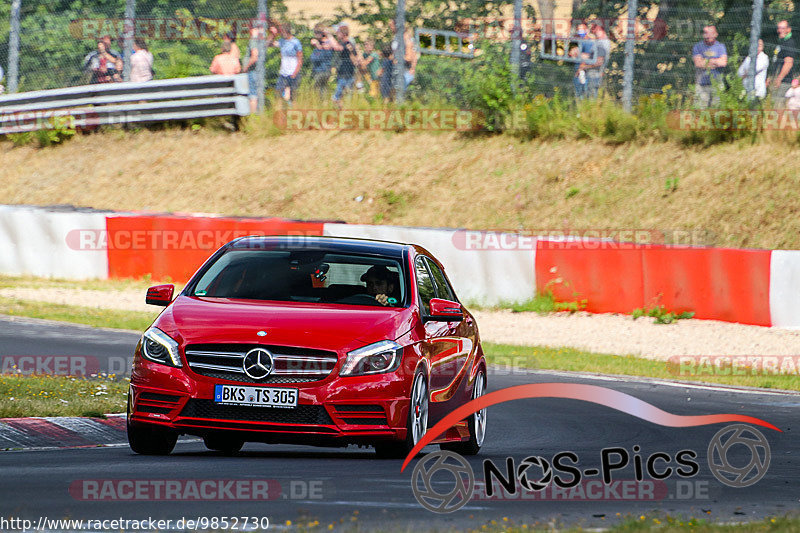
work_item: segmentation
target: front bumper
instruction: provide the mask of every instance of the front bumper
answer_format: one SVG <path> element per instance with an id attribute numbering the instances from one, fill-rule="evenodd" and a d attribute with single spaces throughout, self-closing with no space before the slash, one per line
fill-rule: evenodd
<path id="1" fill-rule="evenodd" d="M 244 385 L 238 382 L 202 376 L 185 367 L 175 368 L 150 362 L 136 356 L 132 373 L 128 420 L 132 424 L 156 425 L 172 429 L 179 433 L 203 436 L 212 432 L 227 431 L 235 432 L 245 440 L 252 441 L 330 445 L 365 444 L 383 440 L 405 440 L 411 378 L 403 375 L 402 368 L 394 373 L 366 376 L 338 377 L 338 369 L 323 380 L 311 383 L 265 384 L 270 387 L 298 388 L 298 405 L 294 408 L 219 405 L 214 402 L 214 386 L 219 383 Z"/>

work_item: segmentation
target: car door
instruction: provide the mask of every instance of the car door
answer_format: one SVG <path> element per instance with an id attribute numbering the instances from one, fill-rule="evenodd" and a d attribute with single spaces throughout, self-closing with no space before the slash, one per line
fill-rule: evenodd
<path id="1" fill-rule="evenodd" d="M 436 342 L 447 348 L 439 357 L 440 368 L 438 378 L 441 382 L 431 386 L 433 401 L 447 401 L 453 396 L 463 380 L 470 354 L 473 350 L 475 338 L 472 317 L 465 313 L 460 320 L 455 320 L 448 322 L 439 322 L 445 326 L 444 330 L 440 332 Z M 425 257 L 425 261 L 432 278 L 436 297 L 441 299 L 458 302 L 457 298 L 453 289 L 440 266 L 430 258 Z"/>
<path id="2" fill-rule="evenodd" d="M 460 383 L 467 357 L 471 350 L 472 342 L 459 336 L 461 320 L 448 322 L 425 319 L 430 311 L 430 301 L 433 297 L 453 300 L 455 296 L 447 283 L 436 284 L 436 278 L 445 279 L 440 269 L 433 261 L 425 256 L 418 256 L 415 261 L 415 271 L 421 311 L 424 319 L 425 338 L 422 342 L 422 350 L 429 362 L 430 374 L 429 379 L 430 401 L 429 424 L 436 423 L 447 411 L 442 404 L 452 398 Z"/>

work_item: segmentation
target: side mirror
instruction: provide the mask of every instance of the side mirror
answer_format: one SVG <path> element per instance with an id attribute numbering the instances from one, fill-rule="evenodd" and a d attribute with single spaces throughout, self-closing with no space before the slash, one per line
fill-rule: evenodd
<path id="1" fill-rule="evenodd" d="M 438 321 L 454 321 L 463 319 L 463 313 L 461 305 L 460 303 L 442 299 L 434 298 L 430 300 L 430 305 L 429 320 Z"/>
<path id="2" fill-rule="evenodd" d="M 170 284 L 166 284 L 164 285 L 159 285 L 148 288 L 146 296 L 146 304 L 162 306 L 168 306 L 172 300 L 174 291 L 174 285 Z"/>

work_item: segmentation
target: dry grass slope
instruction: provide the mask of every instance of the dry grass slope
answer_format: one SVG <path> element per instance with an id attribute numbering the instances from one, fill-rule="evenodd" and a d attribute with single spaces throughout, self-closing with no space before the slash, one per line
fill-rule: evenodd
<path id="1" fill-rule="evenodd" d="M 8 142 L 0 143 L 0 204 L 69 204 L 122 210 L 140 209 L 337 220 L 359 223 L 485 228 L 614 228 L 704 230 L 714 233 L 716 246 L 800 248 L 800 220 L 797 216 L 800 150 L 783 143 L 738 143 L 687 149 L 673 143 L 608 145 L 600 141 L 521 142 L 506 135 L 469 139 L 456 134 L 361 132 L 303 132 L 277 136 L 172 129 L 167 131 L 111 132 L 80 137 L 51 149 L 15 148 Z"/>

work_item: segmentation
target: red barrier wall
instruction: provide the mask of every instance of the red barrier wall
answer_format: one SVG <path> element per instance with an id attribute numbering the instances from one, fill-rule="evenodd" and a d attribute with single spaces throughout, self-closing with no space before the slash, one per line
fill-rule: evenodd
<path id="1" fill-rule="evenodd" d="M 643 250 L 643 271 L 645 304 L 650 305 L 660 295 L 660 302 L 667 310 L 676 312 L 693 311 L 696 318 L 719 320 L 767 326 L 771 325 L 769 303 L 770 258 L 772 253 L 767 250 L 749 250 L 714 248 L 663 248 Z"/>
<path id="2" fill-rule="evenodd" d="M 643 294 L 642 259 L 641 249 L 613 249 L 587 248 L 580 242 L 556 242 L 539 240 L 536 246 L 536 284 L 539 291 L 552 290 L 557 299 L 563 301 L 587 300 L 587 311 L 598 313 L 614 312 L 619 313 L 629 313 L 634 309 L 642 306 Z"/>
<path id="3" fill-rule="evenodd" d="M 771 325 L 769 303 L 770 251 L 709 248 L 693 248 L 650 246 L 637 249 L 607 248 L 600 248 L 597 243 L 538 241 L 536 253 L 536 284 L 539 291 L 552 290 L 557 299 L 567 301 L 587 299 L 587 311 L 599 313 L 630 313 L 636 308 L 660 305 L 673 312 L 693 311 L 696 318 L 719 320 L 767 326 Z"/>
<path id="4" fill-rule="evenodd" d="M 170 215 L 154 215 L 150 216 L 112 216 L 106 218 L 109 274 L 110 278 L 139 278 L 149 274 L 156 280 L 169 280 L 184 283 L 214 251 L 234 238 L 247 235 L 322 235 L 324 223 L 318 222 L 300 222 L 277 218 L 259 219 L 247 219 L 200 217 L 185 217 Z"/>

